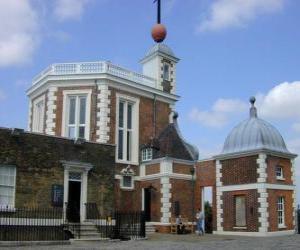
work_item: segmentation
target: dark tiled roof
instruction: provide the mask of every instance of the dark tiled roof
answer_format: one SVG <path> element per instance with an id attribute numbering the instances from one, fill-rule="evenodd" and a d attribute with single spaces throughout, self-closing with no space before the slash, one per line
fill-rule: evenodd
<path id="1" fill-rule="evenodd" d="M 198 160 L 199 155 L 198 150 L 196 147 L 186 142 L 182 136 L 178 126 L 177 119 L 178 115 L 175 112 L 173 119 L 174 119 L 172 124 L 171 122 L 161 133 L 158 137 L 159 148 L 158 150 L 154 150 L 154 153 L 153 158 L 159 158 L 168 156 L 169 157 L 186 160 L 192 160 L 190 161 Z"/>

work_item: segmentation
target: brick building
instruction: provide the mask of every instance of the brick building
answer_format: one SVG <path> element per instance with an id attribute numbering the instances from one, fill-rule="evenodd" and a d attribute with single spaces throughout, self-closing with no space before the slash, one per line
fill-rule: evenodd
<path id="1" fill-rule="evenodd" d="M 176 65 L 179 60 L 168 46 L 158 42 L 149 50 L 141 61 L 143 73 L 136 73 L 105 61 L 82 63 L 63 63 L 51 65 L 34 78 L 32 85 L 27 92 L 29 99 L 29 110 L 28 129 L 31 133 L 26 134 L 25 138 L 37 138 L 37 140 L 29 139 L 27 147 L 30 153 L 36 142 L 42 146 L 39 154 L 46 152 L 43 163 L 37 169 L 39 179 L 46 180 L 48 175 L 42 171 L 50 166 L 57 175 L 57 179 L 49 179 L 46 186 L 39 186 L 30 175 L 33 162 L 26 163 L 28 154 L 22 154 L 15 159 L 22 159 L 23 173 L 29 182 L 40 187 L 44 196 L 50 195 L 49 185 L 58 184 L 62 186 L 64 205 L 77 202 L 78 218 L 83 222 L 86 216 L 85 205 L 87 201 L 96 203 L 101 211 L 107 211 L 107 206 L 103 202 L 110 194 L 111 200 L 106 200 L 110 209 L 125 210 L 144 210 L 148 223 L 154 226 L 157 231 L 168 232 L 173 218 L 180 214 L 190 222 L 194 221 L 196 208 L 204 208 L 203 189 L 208 186 L 212 187 L 213 232 L 220 234 L 265 235 L 292 233 L 295 225 L 294 209 L 296 204 L 295 197 L 294 160 L 296 156 L 288 151 L 280 134 L 273 126 L 257 117 L 257 113 L 253 99 L 249 119 L 236 126 L 227 138 L 222 153 L 209 160 L 198 161 L 198 150 L 183 139 L 177 124 L 177 113 L 173 110 L 179 98 L 176 94 Z M 17 199 L 21 196 L 22 185 L 17 181 L 15 200 L 11 200 L 11 204 L 0 200 L 1 205 L 28 204 Z M 2 144 L 0 164 L 8 165 L 6 161 L 11 145 Z M 87 145 L 85 159 L 77 159 L 82 151 L 71 143 Z M 28 200 L 39 205 L 51 204 L 49 200 L 44 202 L 29 196 Z M 96 166 L 99 171 L 108 171 L 104 174 L 94 175 L 92 166 Z M 71 179 L 78 178 L 80 184 L 70 186 Z M 104 151 L 114 160 L 106 160 L 107 155 Z M 65 150 L 70 154 L 65 160 Z"/>
<path id="2" fill-rule="evenodd" d="M 115 144 L 115 171 L 115 209 L 120 210 L 144 210 L 148 221 L 162 231 L 168 230 L 171 218 L 180 213 L 191 221 L 193 215 L 192 204 L 190 198 L 193 192 L 193 170 L 198 157 L 198 150 L 184 140 L 179 130 L 177 122 L 177 115 L 174 111 L 175 102 L 180 98 L 176 95 L 176 65 L 179 60 L 168 46 L 158 42 L 149 50 L 141 61 L 143 74 L 136 73 L 107 62 L 53 64 L 34 79 L 32 86 L 27 92 L 29 99 L 29 118 L 28 129 L 32 132 L 73 139 L 80 138 L 91 142 Z M 65 200 L 69 200 L 67 190 Z M 182 189 L 186 190 L 186 194 L 181 192 Z"/>
<path id="3" fill-rule="evenodd" d="M 296 192 L 294 162 L 296 155 L 289 152 L 281 135 L 272 125 L 261 119 L 257 115 L 256 107 L 254 106 L 255 98 L 251 98 L 250 118 L 242 122 L 233 129 L 226 139 L 222 153 L 207 161 L 199 162 L 197 166 L 197 182 L 196 187 L 213 186 L 214 224 L 214 233 L 219 234 L 228 234 L 258 236 L 278 235 L 293 234 L 295 229 Z"/>
<path id="4" fill-rule="evenodd" d="M 65 138 L 53 136 L 49 136 L 28 132 L 21 130 L 0 128 L 0 180 L 1 184 L 0 203 L 0 208 L 13 212 L 15 208 L 36 208 L 47 209 L 53 207 L 62 207 L 68 200 L 68 196 L 77 191 L 81 192 L 78 196 L 82 201 L 82 203 L 75 202 L 69 206 L 73 209 L 78 209 L 81 214 L 67 213 L 65 216 L 76 221 L 81 217 L 81 221 L 85 220 L 86 212 L 86 208 L 85 204 L 92 203 L 96 204 L 102 215 L 110 215 L 113 204 L 114 186 L 111 180 L 114 176 L 115 149 L 114 145 L 89 142 L 80 143 L 76 141 Z"/>

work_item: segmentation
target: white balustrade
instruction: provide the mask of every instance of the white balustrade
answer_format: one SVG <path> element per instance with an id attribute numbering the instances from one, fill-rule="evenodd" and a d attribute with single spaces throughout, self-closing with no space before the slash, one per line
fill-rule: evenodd
<path id="1" fill-rule="evenodd" d="M 80 75 L 89 74 L 100 74 L 104 73 L 108 74 L 124 79 L 152 87 L 156 87 L 156 79 L 128 70 L 112 64 L 108 62 L 96 62 L 74 63 L 68 63 L 54 64 L 50 66 L 44 70 L 33 79 L 33 86 L 39 82 L 43 79 L 48 76 L 72 75 L 76 74 Z"/>

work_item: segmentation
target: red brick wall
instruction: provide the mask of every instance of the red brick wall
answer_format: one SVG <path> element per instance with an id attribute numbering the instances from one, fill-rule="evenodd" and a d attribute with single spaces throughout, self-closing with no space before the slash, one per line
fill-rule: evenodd
<path id="1" fill-rule="evenodd" d="M 258 178 L 257 169 L 258 166 L 256 161 L 258 157 L 259 156 L 256 155 L 252 156 L 242 157 L 238 158 L 225 160 L 221 161 L 222 167 L 221 171 L 222 175 L 221 181 L 223 182 L 223 185 L 235 185 L 239 184 L 256 183 Z"/>
<path id="2" fill-rule="evenodd" d="M 174 163 L 173 166 L 173 173 L 183 174 L 190 175 L 191 175 L 191 170 L 194 166 L 193 165 L 189 165 Z"/>
<path id="3" fill-rule="evenodd" d="M 62 115 L 63 109 L 63 91 L 66 90 L 92 90 L 91 102 L 90 113 L 91 111 L 90 128 L 90 140 L 92 141 L 96 141 L 96 124 L 97 110 L 96 108 L 97 104 L 96 100 L 98 92 L 98 91 L 96 87 L 85 87 L 87 86 L 82 87 L 78 86 L 79 87 L 70 87 L 58 88 L 57 92 L 56 93 L 57 97 L 56 106 L 56 116 L 55 123 L 56 121 L 55 133 L 58 137 L 62 135 L 62 121 L 63 119 Z"/>
<path id="4" fill-rule="evenodd" d="M 197 208 L 202 208 L 201 203 L 202 205 L 202 198 L 201 194 L 204 187 L 212 187 L 212 202 L 213 224 L 213 230 L 216 230 L 216 177 L 216 173 L 215 160 L 207 160 L 209 161 L 205 161 L 197 162 L 196 166 L 196 170 L 195 174 L 196 174 L 195 196 L 195 212 Z"/>
<path id="5" fill-rule="evenodd" d="M 196 181 L 197 185 L 202 186 L 215 186 L 216 182 L 216 173 L 215 160 L 208 160 L 210 161 L 197 162 L 196 167 Z"/>
<path id="6" fill-rule="evenodd" d="M 135 184 L 135 189 L 133 190 L 126 190 L 120 189 L 120 180 L 115 180 L 115 204 L 116 210 L 121 211 L 140 211 L 141 209 L 141 193 L 140 182 L 136 181 L 135 180 L 134 186 Z"/>
<path id="7" fill-rule="evenodd" d="M 268 174 L 267 181 L 268 183 L 281 184 L 285 184 L 292 185 L 293 183 L 291 179 L 292 172 L 291 171 L 291 164 L 290 159 L 287 159 L 279 157 L 272 156 L 268 156 L 267 159 L 267 176 Z M 276 179 L 276 166 L 277 166 L 280 165 L 283 169 L 283 177 L 286 179 L 284 180 L 280 180 Z"/>
<path id="8" fill-rule="evenodd" d="M 268 196 L 267 200 L 269 204 L 268 210 L 269 214 L 269 231 L 288 230 L 292 230 L 293 228 L 293 220 L 294 216 L 293 207 L 293 201 L 292 197 L 293 191 L 287 190 L 276 190 L 268 189 Z M 278 223 L 277 204 L 277 200 L 279 196 L 283 196 L 285 201 L 285 209 L 284 207 L 285 213 L 285 222 L 286 228 L 284 229 L 278 229 Z"/>
<path id="9" fill-rule="evenodd" d="M 110 119 L 111 123 L 110 132 L 110 139 L 109 143 L 115 143 L 115 136 L 116 114 L 116 93 L 120 93 L 140 99 L 139 110 L 139 145 L 143 144 L 148 143 L 154 132 L 153 129 L 153 101 L 152 99 L 136 95 L 130 93 L 115 89 L 110 87 L 109 89 L 111 92 Z M 156 101 L 156 135 L 159 135 L 162 130 L 169 124 L 169 114 L 171 110 L 168 103 L 165 103 L 160 101 Z"/>
<path id="10" fill-rule="evenodd" d="M 171 200 L 172 205 L 171 210 L 171 216 L 175 218 L 174 209 L 174 205 L 175 201 L 179 201 L 180 205 L 180 212 L 182 216 L 183 217 L 188 218 L 190 222 L 192 218 L 193 209 L 192 208 L 192 199 L 193 195 L 192 188 L 192 183 L 190 180 L 186 180 L 170 179 L 172 196 L 170 200 Z"/>
<path id="11" fill-rule="evenodd" d="M 151 184 L 153 188 L 151 195 L 151 221 L 160 222 L 162 215 L 161 210 L 160 212 L 161 206 L 161 184 L 159 179 L 156 180 L 146 181 L 139 182 L 141 181 L 135 181 L 135 189 L 129 191 L 120 189 L 120 181 L 115 179 L 115 206 L 117 210 L 122 211 L 134 210 L 139 211 L 142 209 L 142 188 L 148 188 Z"/>
<path id="12" fill-rule="evenodd" d="M 160 173 L 160 164 L 153 164 L 149 165 L 146 165 L 145 168 L 146 175 L 149 175 L 156 174 Z"/>
<path id="13" fill-rule="evenodd" d="M 222 198 L 223 200 L 223 230 L 226 231 L 244 231 L 257 232 L 258 230 L 259 225 L 258 218 L 259 214 L 258 213 L 258 195 L 257 190 L 247 190 L 243 191 L 237 191 L 223 192 Z M 236 229 L 234 228 L 236 224 L 235 221 L 235 196 L 239 196 L 237 195 L 245 195 L 246 199 L 246 222 L 247 228 L 243 230 L 244 229 Z"/>

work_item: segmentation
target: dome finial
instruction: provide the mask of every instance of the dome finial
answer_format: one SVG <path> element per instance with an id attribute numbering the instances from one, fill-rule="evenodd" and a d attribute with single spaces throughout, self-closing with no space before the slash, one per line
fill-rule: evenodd
<path id="1" fill-rule="evenodd" d="M 250 113 L 250 117 L 252 118 L 256 118 L 257 116 L 257 109 L 254 105 L 256 101 L 256 99 L 253 95 L 249 100 L 251 104 Z"/>

